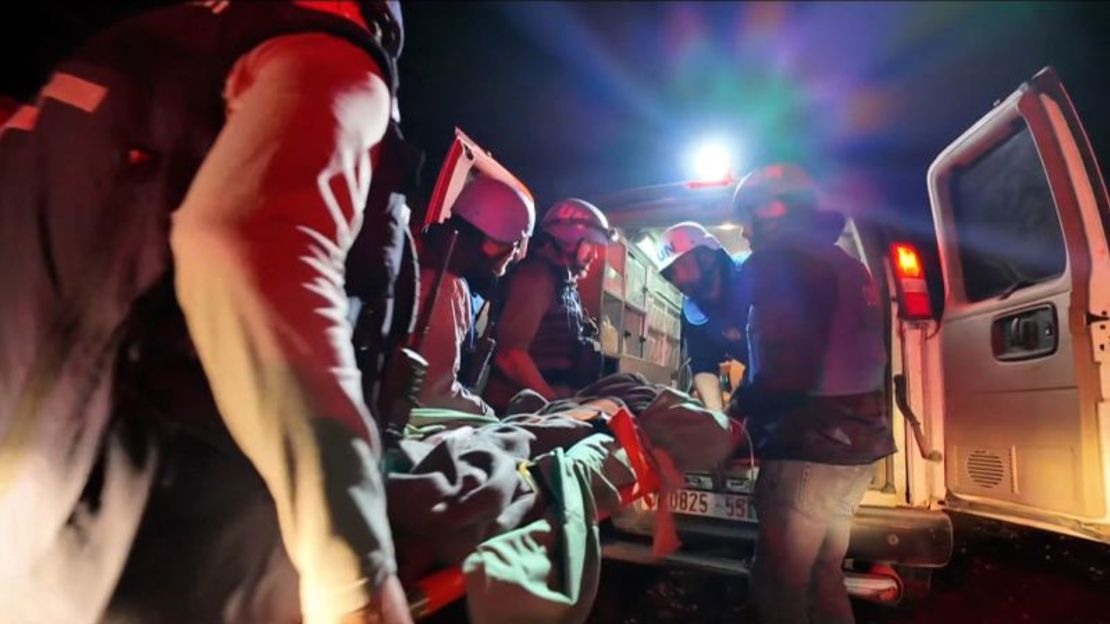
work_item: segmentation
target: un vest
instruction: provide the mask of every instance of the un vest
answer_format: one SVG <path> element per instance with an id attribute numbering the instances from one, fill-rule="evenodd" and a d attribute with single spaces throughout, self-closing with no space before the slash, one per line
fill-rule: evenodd
<path id="1" fill-rule="evenodd" d="M 392 90 L 397 85 L 392 61 L 368 32 L 339 17 L 282 3 L 234 2 L 212 5 L 180 5 L 130 18 L 101 32 L 59 66 L 41 96 L 35 127 L 19 139 L 0 137 L 0 152 L 18 148 L 23 154 L 0 170 L 0 293 L 0 419 L 7 422 L 8 444 L 17 444 L 39 413 L 82 424 L 81 439 L 92 438 L 130 386 L 145 386 L 136 393 L 161 401 L 149 411 L 215 414 L 199 364 L 191 356 L 191 343 L 173 295 L 168 239 L 171 213 L 176 209 L 225 121 L 222 93 L 228 73 L 238 58 L 271 37 L 316 31 L 341 37 L 361 47 L 379 63 Z M 347 286 L 358 297 L 393 296 L 392 279 L 400 270 L 404 227 L 390 215 L 390 177 L 376 171 L 364 222 L 388 225 L 364 228 L 350 256 L 363 259 L 352 267 Z M 117 384 L 126 368 L 139 379 Z"/>

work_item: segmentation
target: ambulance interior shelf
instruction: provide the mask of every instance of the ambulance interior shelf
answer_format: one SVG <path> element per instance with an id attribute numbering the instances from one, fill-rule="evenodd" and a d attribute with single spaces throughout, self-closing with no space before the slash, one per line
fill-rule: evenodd
<path id="1" fill-rule="evenodd" d="M 591 315 L 598 320 L 602 350 L 606 358 L 606 373 L 631 371 L 640 372 L 656 383 L 673 384 L 680 364 L 680 316 L 681 294 L 660 276 L 651 259 L 622 236 L 609 246 L 604 259 L 596 263 L 579 285 L 583 303 Z"/>

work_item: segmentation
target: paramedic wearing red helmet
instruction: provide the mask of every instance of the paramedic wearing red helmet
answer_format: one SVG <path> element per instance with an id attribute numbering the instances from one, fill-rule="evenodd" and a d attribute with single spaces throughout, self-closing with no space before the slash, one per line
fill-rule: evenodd
<path id="1" fill-rule="evenodd" d="M 730 400 L 729 415 L 747 420 L 761 461 L 755 496 L 760 528 L 751 587 L 762 623 L 853 622 L 841 571 L 849 540 L 851 521 L 871 481 L 875 461 L 896 451 L 882 393 L 886 363 L 882 319 L 876 287 L 866 267 L 835 244 L 846 223 L 841 215 L 818 210 L 816 188 L 806 172 L 791 163 L 760 168 L 739 182 L 733 203 L 753 251 L 742 268 L 751 308 L 747 317 L 748 364 L 745 381 Z"/>
<path id="2" fill-rule="evenodd" d="M 613 234 L 606 217 L 597 207 L 583 200 L 571 198 L 559 202 L 548 209 L 539 227 L 540 233 L 527 259 L 514 269 L 500 289 L 496 305 L 496 352 L 485 396 L 497 409 L 503 409 L 518 391 L 529 388 L 549 400 L 567 395 L 595 380 L 601 373 L 600 348 L 596 341 L 596 329 L 586 316 L 576 284 L 597 258 L 604 254 Z"/>
<path id="3" fill-rule="evenodd" d="M 401 32 L 399 6 L 378 2 L 207 2 L 185 3 L 132 16 L 93 36 L 57 67 L 34 105 L 19 110 L 0 131 L 0 267 L 0 513 L 0 620 L 7 622 L 265 622 L 269 623 L 410 622 L 407 601 L 398 582 L 379 463 L 380 443 L 361 386 L 354 353 L 347 303 L 356 276 L 344 264 L 365 233 L 372 239 L 374 288 L 392 292 L 396 276 L 381 265 L 398 255 L 404 228 L 391 207 L 367 199 L 401 190 L 389 177 Z"/>
<path id="4" fill-rule="evenodd" d="M 719 365 L 727 359 L 747 361 L 747 346 L 744 332 L 748 308 L 747 291 L 742 282 L 741 263 L 729 255 L 718 240 L 702 226 L 693 222 L 682 222 L 667 229 L 662 236 L 657 253 L 661 274 L 683 293 L 682 333 L 690 363 L 695 390 L 705 405 L 718 411 L 724 408 L 719 378 Z"/>
<path id="5" fill-rule="evenodd" d="M 533 231 L 535 216 L 533 199 L 523 191 L 499 180 L 482 176 L 466 184 L 451 209 L 452 216 L 444 223 L 431 226 L 422 238 L 420 246 L 421 270 L 421 308 L 429 308 L 428 327 L 415 329 L 426 334 L 421 353 L 428 362 L 428 368 L 419 399 L 422 406 L 493 416 L 495 411 L 484 400 L 462 384 L 459 378 L 466 342 L 473 329 L 472 284 L 491 281 L 503 275 L 510 264 L 520 258 Z M 437 296 L 431 297 L 437 272 L 446 267 Z M 444 258 L 450 247 L 449 238 L 452 232 L 458 233 L 450 258 Z"/>

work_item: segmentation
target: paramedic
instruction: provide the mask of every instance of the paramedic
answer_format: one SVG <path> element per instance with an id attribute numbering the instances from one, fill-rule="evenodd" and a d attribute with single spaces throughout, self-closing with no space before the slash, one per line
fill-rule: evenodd
<path id="1" fill-rule="evenodd" d="M 875 283 L 866 267 L 835 244 L 846 223 L 840 214 L 819 210 L 816 188 L 808 173 L 793 164 L 779 164 L 758 169 L 741 180 L 734 195 L 734 206 L 753 251 L 742 268 L 751 308 L 747 317 L 748 365 L 745 381 L 730 400 L 729 415 L 747 420 L 761 462 L 755 496 L 760 528 L 753 574 L 753 597 L 763 623 L 853 622 L 841 569 L 848 545 L 851 521 L 871 481 L 875 461 L 896 451 L 881 392 L 886 364 L 880 303 Z"/>
<path id="2" fill-rule="evenodd" d="M 746 363 L 747 349 L 744 332 L 748 308 L 745 288 L 742 281 L 742 264 L 730 256 L 718 239 L 697 223 L 682 222 L 667 229 L 662 236 L 657 254 L 662 276 L 683 293 L 682 331 L 691 365 L 695 390 L 705 405 L 718 411 L 724 408 L 719 376 L 719 364 L 730 358 Z"/>
<path id="3" fill-rule="evenodd" d="M 539 226 L 539 234 L 527 259 L 513 269 L 499 289 L 495 315 L 496 354 L 485 397 L 495 408 L 502 410 L 516 393 L 523 389 L 531 389 L 548 400 L 566 396 L 600 377 L 602 364 L 596 328 L 583 309 L 578 284 L 595 260 L 603 256 L 614 235 L 604 214 L 595 206 L 582 199 L 564 199 L 549 208 Z"/>
<path id="4" fill-rule="evenodd" d="M 428 318 L 426 327 L 417 327 L 416 332 L 422 333 L 420 353 L 428 361 L 428 368 L 418 401 L 423 407 L 450 409 L 469 413 L 493 416 L 495 412 L 484 400 L 460 382 L 459 374 L 466 343 L 473 332 L 474 316 L 472 308 L 471 283 L 487 281 L 503 276 L 511 263 L 522 258 L 535 224 L 534 202 L 527 191 L 491 177 L 480 175 L 464 187 L 451 208 L 451 216 L 443 223 L 430 226 L 423 234 L 419 247 L 421 262 L 420 284 L 422 317 Z M 433 293 L 438 275 L 442 271 L 442 281 Z"/>

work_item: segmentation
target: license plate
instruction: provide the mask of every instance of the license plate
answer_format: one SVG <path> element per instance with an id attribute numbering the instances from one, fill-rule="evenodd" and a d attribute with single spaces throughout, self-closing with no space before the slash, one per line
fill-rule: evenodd
<path id="1" fill-rule="evenodd" d="M 669 492 L 669 507 L 674 513 L 748 522 L 758 522 L 754 506 L 749 496 L 745 495 L 700 491 L 684 489 Z M 646 501 L 644 507 L 655 510 L 658 506 L 658 501 L 654 500 Z"/>

